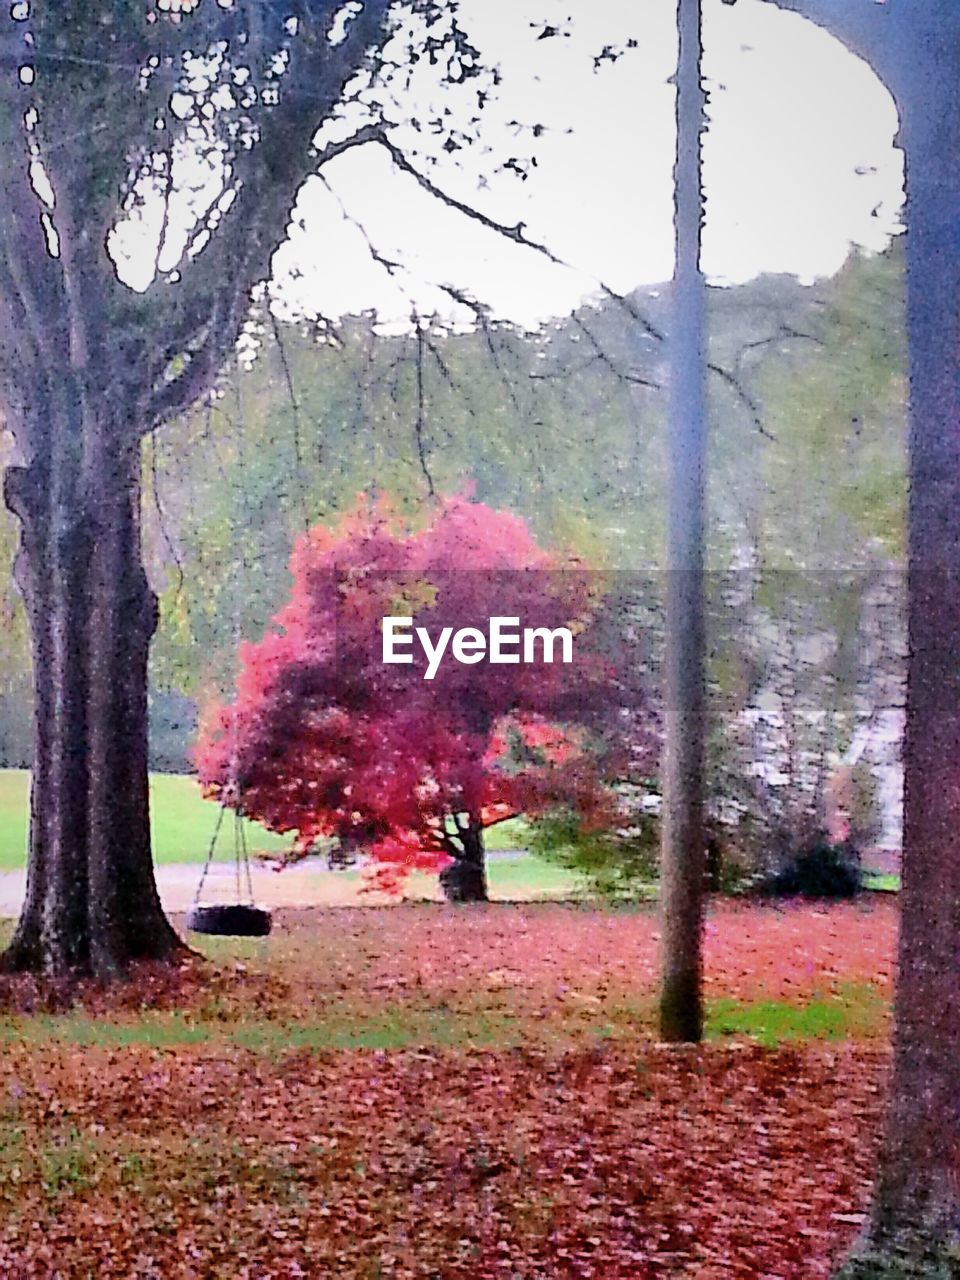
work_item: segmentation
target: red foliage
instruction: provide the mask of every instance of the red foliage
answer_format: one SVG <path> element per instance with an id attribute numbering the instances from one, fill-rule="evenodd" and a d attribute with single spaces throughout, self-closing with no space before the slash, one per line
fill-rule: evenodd
<path id="1" fill-rule="evenodd" d="M 291 562 L 293 593 L 260 643 L 243 645 L 235 702 L 219 711 L 196 752 L 201 781 L 211 792 L 277 831 L 296 832 L 295 856 L 306 852 L 318 837 L 331 835 L 364 845 L 381 865 L 377 887 L 391 887 L 411 869 L 437 870 L 460 851 L 461 829 L 480 829 L 513 814 L 565 801 L 590 811 L 605 801 L 599 764 L 612 739 L 604 734 L 618 697 L 609 667 L 591 648 L 589 631 L 599 603 L 598 576 L 539 547 L 522 519 L 459 496 L 443 501 L 428 524 L 417 531 L 403 526 L 382 501 L 371 511 L 358 508 L 332 531 L 318 526 L 298 541 Z M 412 666 L 383 663 L 381 621 L 386 616 L 409 616 L 435 640 L 445 628 L 487 630 L 491 616 L 520 618 L 520 628 L 568 628 L 575 634 L 572 663 L 467 664 L 445 657 L 431 680 L 424 679 L 425 659 L 414 642 Z"/>

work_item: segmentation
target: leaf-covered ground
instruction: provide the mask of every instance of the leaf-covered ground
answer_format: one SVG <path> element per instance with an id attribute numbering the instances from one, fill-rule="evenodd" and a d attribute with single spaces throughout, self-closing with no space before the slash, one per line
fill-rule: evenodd
<path id="1" fill-rule="evenodd" d="M 49 993 L 19 984 L 6 992 L 9 1011 L 0 1021 L 0 1275 L 7 1277 L 448 1277 L 452 1280 L 661 1277 L 823 1278 L 855 1233 L 866 1203 L 887 1061 L 887 1020 L 896 925 L 895 905 L 715 909 L 707 932 L 709 1039 L 702 1049 L 671 1049 L 655 1042 L 656 917 L 549 905 L 459 910 L 430 906 L 286 914 L 268 942 L 210 944 L 215 970 L 194 961 L 173 977 L 146 970 L 119 996 L 90 989 L 73 1011 L 57 1012 Z"/>

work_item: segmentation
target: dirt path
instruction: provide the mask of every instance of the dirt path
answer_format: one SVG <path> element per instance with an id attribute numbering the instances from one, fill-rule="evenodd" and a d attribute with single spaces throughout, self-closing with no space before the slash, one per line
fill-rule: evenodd
<path id="1" fill-rule="evenodd" d="M 322 867 L 286 869 L 283 873 L 261 868 L 252 868 L 253 895 L 256 903 L 273 908 L 283 906 L 354 905 L 389 901 L 381 894 L 360 894 L 361 882 L 359 875 L 331 872 Z M 161 899 L 166 912 L 184 911 L 192 904 L 202 869 L 198 864 L 168 864 L 159 866 L 156 873 Z M 25 890 L 25 871 L 0 873 L 0 917 L 18 916 Z M 236 892 L 235 874 L 232 867 L 212 867 L 205 882 L 203 896 L 204 902 L 227 902 L 235 899 Z M 429 896 L 420 892 L 416 896 Z"/>
<path id="2" fill-rule="evenodd" d="M 254 900 L 259 904 L 270 907 L 371 905 L 389 903 L 396 900 L 381 894 L 361 892 L 364 883 L 359 872 L 332 872 L 319 861 L 279 872 L 254 864 L 251 869 Z M 163 864 L 156 868 L 158 887 L 165 910 L 172 913 L 184 911 L 192 904 L 201 875 L 201 866 L 195 863 Z M 235 900 L 237 895 L 236 877 L 232 865 L 216 864 L 211 867 L 204 885 L 203 898 L 204 902 L 226 902 Z M 25 871 L 0 872 L 0 917 L 16 917 L 19 913 L 25 890 Z M 434 877 L 411 876 L 407 896 L 419 899 L 441 897 Z M 511 859 L 523 855 L 509 851 L 497 851 L 487 855 L 492 859 Z"/>

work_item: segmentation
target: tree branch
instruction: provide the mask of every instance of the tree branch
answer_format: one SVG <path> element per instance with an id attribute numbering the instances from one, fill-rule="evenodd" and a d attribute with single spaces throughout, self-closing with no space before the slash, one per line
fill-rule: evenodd
<path id="1" fill-rule="evenodd" d="M 416 380 L 416 401 L 415 436 L 420 468 L 426 482 L 428 495 L 432 499 L 437 496 L 432 475 L 427 460 L 425 438 L 426 415 L 425 409 L 424 372 L 424 338 L 422 326 L 419 317 L 415 317 L 416 325 L 416 358 L 415 362 Z"/>
<path id="2" fill-rule="evenodd" d="M 708 362 L 707 367 L 713 373 L 729 388 L 733 391 L 735 396 L 748 412 L 755 427 L 762 436 L 772 442 L 777 437 L 765 427 L 760 407 L 734 373 L 715 362 Z"/>
<path id="3" fill-rule="evenodd" d="M 369 50 L 382 36 L 391 0 L 368 0 L 350 23 L 344 40 L 334 46 L 327 39 L 337 6 L 323 7 L 323 15 L 305 14 L 297 38 L 291 42 L 289 65 L 277 82 L 278 102 L 259 116 L 259 139 L 248 149 L 239 148 L 231 160 L 231 184 L 237 195 L 208 243 L 184 269 L 185 282 L 174 286 L 164 283 L 151 287 L 143 304 L 143 326 L 154 333 L 158 326 L 156 288 L 171 290 L 161 309 L 181 318 L 172 328 L 177 341 L 168 343 L 145 381 L 150 391 L 142 408 L 142 431 L 147 431 L 181 412 L 211 388 L 245 321 L 254 286 L 268 276 L 273 255 L 283 241 L 298 189 L 310 173 L 308 158 L 314 135 L 342 97 L 347 82 L 356 74 Z M 189 356 L 185 370 L 170 379 L 170 364 L 182 354 Z M 314 92 L 301 98 L 298 85 L 309 85 Z M 347 147 L 345 143 L 333 148 L 339 153 Z"/>
<path id="4" fill-rule="evenodd" d="M 575 269 L 542 243 L 530 239 L 525 233 L 525 223 L 519 222 L 512 226 L 494 219 L 444 191 L 414 166 L 380 126 L 371 126 L 364 131 L 364 142 L 376 142 L 387 150 L 397 168 L 411 176 L 423 190 L 440 201 L 488 229 L 518 245 L 533 250 L 555 265 L 570 270 Z M 714 362 L 708 362 L 707 368 L 735 393 L 736 397 L 748 412 L 754 425 L 765 438 L 774 439 L 772 433 L 764 426 L 759 406 L 733 372 Z M 666 342 L 666 335 L 645 316 L 633 299 L 618 292 L 602 281 L 598 282 L 603 295 L 623 308 L 651 339 L 661 343 Z M 445 284 L 443 289 L 457 301 L 470 309 L 480 318 L 486 334 L 487 328 L 482 309 L 463 292 Z M 656 388 L 657 384 L 638 375 L 621 372 L 614 366 L 605 352 L 595 343 L 598 353 L 618 376 L 625 380 Z"/>

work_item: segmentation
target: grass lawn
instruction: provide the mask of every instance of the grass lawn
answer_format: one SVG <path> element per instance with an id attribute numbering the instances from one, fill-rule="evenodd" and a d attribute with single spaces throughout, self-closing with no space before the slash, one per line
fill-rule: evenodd
<path id="1" fill-rule="evenodd" d="M 203 799 L 195 780 L 185 776 L 154 774 L 151 778 L 151 804 L 154 856 L 158 863 L 202 862 L 205 857 L 217 822 L 218 809 L 216 804 Z M 29 773 L 21 770 L 0 770 L 0 870 L 21 869 L 25 864 L 29 782 Z M 286 847 L 290 841 L 266 831 L 257 824 L 249 822 L 245 824 L 250 852 L 279 850 Z M 223 851 L 232 840 L 232 817 L 226 815 L 219 848 Z"/>
<path id="2" fill-rule="evenodd" d="M 151 779 L 151 805 L 154 855 L 157 863 L 203 862 L 216 825 L 218 810 L 216 804 L 203 799 L 195 781 L 187 776 L 152 774 Z M 25 865 L 29 792 L 29 773 L 22 770 L 0 770 L 0 870 L 16 870 Z M 491 851 L 522 848 L 527 826 L 521 819 L 514 819 L 499 824 L 488 833 L 487 846 Z M 267 831 L 257 823 L 245 822 L 245 829 L 250 853 L 275 851 L 288 847 L 289 840 Z M 233 846 L 232 817 L 226 815 L 218 849 L 222 853 Z M 561 872 L 551 876 L 549 868 L 536 874 L 547 882 L 570 883 Z M 508 872 L 504 878 L 508 881 L 517 874 Z"/>
<path id="3" fill-rule="evenodd" d="M 217 822 L 218 805 L 203 799 L 193 778 L 182 776 L 155 774 L 151 776 L 151 804 L 154 854 L 157 864 L 198 863 L 204 859 Z M 487 867 L 492 894 L 501 898 L 571 897 L 582 891 L 581 877 L 533 856 L 514 859 L 492 859 Z M 27 771 L 0 770 L 0 871 L 18 870 L 25 866 L 29 778 Z M 496 825 L 488 832 L 487 847 L 491 852 L 522 849 L 527 829 L 523 819 L 512 819 Z M 251 854 L 281 850 L 290 842 L 269 832 L 255 822 L 244 823 Z M 219 862 L 231 858 L 233 845 L 233 818 L 229 813 L 224 820 L 216 855 Z M 436 878 L 415 876 L 407 889 L 411 896 L 436 894 Z M 338 874 L 338 881 L 360 884 L 360 872 L 347 870 Z"/>
<path id="4" fill-rule="evenodd" d="M 899 892 L 901 885 L 900 875 L 896 874 L 872 871 L 868 869 L 864 872 L 863 881 L 865 887 L 875 892 L 885 892 L 894 893 Z"/>
<path id="5" fill-rule="evenodd" d="M 533 855 L 507 860 L 490 859 L 486 865 L 490 892 L 498 898 L 556 897 L 576 896 L 583 893 L 583 880 L 579 875 Z"/>
<path id="6" fill-rule="evenodd" d="M 0 870 L 19 869 L 25 865 L 29 799 L 28 795 L 29 775 L 26 771 L 4 769 L 0 771 Z"/>
<path id="7" fill-rule="evenodd" d="M 528 823 L 522 818 L 512 818 L 496 824 L 484 832 L 484 842 L 487 852 L 526 849 L 529 830 Z"/>
<path id="8" fill-rule="evenodd" d="M 68 1275 L 163 1280 L 174 1275 L 362 1280 L 491 1280 L 504 1275 L 595 1280 L 711 1280 L 771 1276 L 824 1280 L 855 1234 L 867 1201 L 885 1077 L 898 905 L 893 897 L 832 907 L 713 905 L 706 933 L 707 1044 L 695 1049 L 659 1045 L 656 1039 L 657 917 L 649 907 L 621 913 L 557 904 L 455 908 L 432 903 L 383 908 L 280 911 L 270 940 L 190 939 L 205 955 L 170 977 L 146 973 L 115 995 L 92 989 L 74 1012 L 37 1011 L 32 987 L 0 1020 L 0 1276 Z"/>

